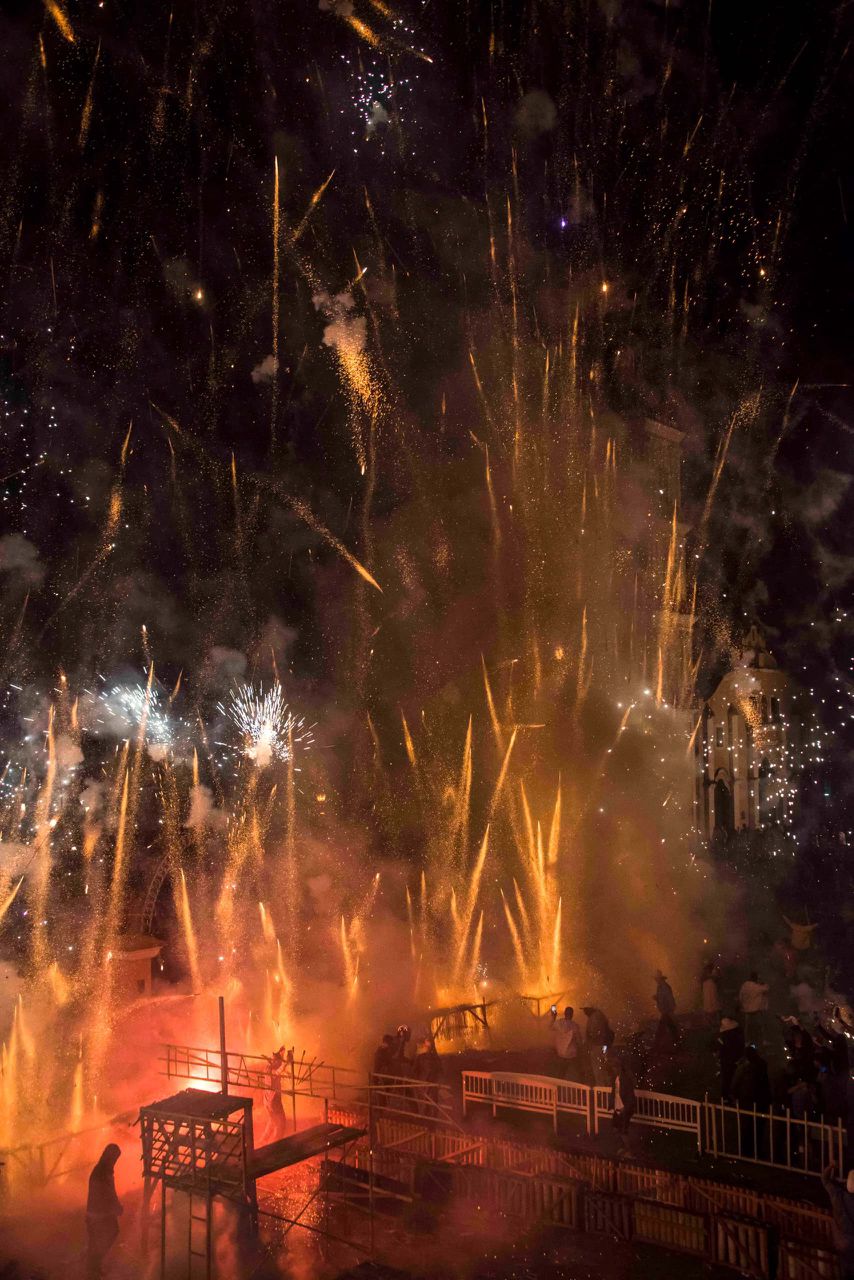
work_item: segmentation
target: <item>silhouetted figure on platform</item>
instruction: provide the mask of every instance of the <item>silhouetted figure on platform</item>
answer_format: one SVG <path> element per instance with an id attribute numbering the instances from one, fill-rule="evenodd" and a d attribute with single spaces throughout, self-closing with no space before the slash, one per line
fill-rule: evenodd
<path id="1" fill-rule="evenodd" d="M 719 1059 L 721 1098 L 727 1103 L 732 1101 L 732 1081 L 738 1063 L 744 1053 L 745 1043 L 742 1027 L 735 1019 L 725 1016 L 721 1019 L 720 1030 L 717 1041 Z"/>
<path id="2" fill-rule="evenodd" d="M 263 1090 L 263 1103 L 267 1119 L 267 1123 L 263 1137 L 263 1145 L 278 1141 L 286 1136 L 287 1124 L 284 1112 L 280 1081 L 281 1075 L 288 1061 L 284 1047 L 280 1047 L 267 1061 L 269 1074 L 271 1078 L 270 1087 Z"/>
<path id="3" fill-rule="evenodd" d="M 109 1143 L 89 1176 L 86 1216 L 87 1234 L 87 1274 L 90 1280 L 98 1280 L 102 1275 L 103 1261 L 119 1235 L 119 1218 L 124 1210 L 116 1194 L 114 1170 L 121 1151 L 117 1144 Z"/>
<path id="4" fill-rule="evenodd" d="M 613 1125 L 619 1136 L 619 1154 L 629 1154 L 628 1136 L 631 1120 L 636 1110 L 636 1087 L 635 1078 L 627 1057 L 621 1056 L 618 1061 L 616 1074 L 614 1078 L 611 1101 L 613 1109 Z"/>
<path id="5" fill-rule="evenodd" d="M 395 1037 L 387 1032 L 375 1052 L 373 1062 L 373 1075 L 380 1078 L 375 1082 L 380 1083 L 384 1077 L 391 1075 L 395 1057 L 396 1043 Z"/>
<path id="6" fill-rule="evenodd" d="M 679 1040 L 679 1029 L 675 1018 L 676 1004 L 674 993 L 665 975 L 659 969 L 656 973 L 656 989 L 653 999 L 660 1015 L 653 1044 L 653 1053 L 657 1056 L 669 1055 L 674 1052 Z"/>
<path id="7" fill-rule="evenodd" d="M 604 1012 L 594 1006 L 586 1006 L 581 1009 L 587 1018 L 586 1033 L 586 1041 L 587 1053 L 594 1085 L 607 1085 L 610 1079 L 607 1056 L 609 1050 L 614 1041 L 614 1033 Z"/>
<path id="8" fill-rule="evenodd" d="M 737 1106 L 746 1112 L 763 1112 L 761 1120 L 751 1115 L 741 1116 L 741 1153 L 748 1157 L 762 1154 L 767 1126 L 767 1116 L 771 1103 L 771 1090 L 767 1064 L 753 1044 L 746 1046 L 744 1053 L 737 1065 L 732 1082 L 732 1095 Z"/>

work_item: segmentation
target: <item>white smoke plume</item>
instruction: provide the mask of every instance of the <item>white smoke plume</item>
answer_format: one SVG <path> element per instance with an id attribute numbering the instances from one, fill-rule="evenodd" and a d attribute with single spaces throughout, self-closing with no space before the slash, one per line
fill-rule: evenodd
<path id="1" fill-rule="evenodd" d="M 38 548 L 21 534 L 14 533 L 0 537 L 0 572 L 14 575 L 19 583 L 28 587 L 34 587 L 40 585 L 44 577 L 45 570 L 40 561 L 40 554 Z"/>
<path id="2" fill-rule="evenodd" d="M 79 799 L 80 804 L 88 816 L 93 819 L 100 815 L 104 802 L 104 788 L 102 783 L 95 779 L 85 779 Z"/>
<path id="3" fill-rule="evenodd" d="M 203 679 L 216 689 L 225 688 L 244 677 L 247 666 L 247 659 L 244 653 L 226 646 L 213 646 L 208 652 L 204 662 Z"/>
<path id="4" fill-rule="evenodd" d="M 365 317 L 356 313 L 356 303 L 349 289 L 333 296 L 324 291 L 314 294 L 312 300 L 315 307 L 323 315 L 327 322 L 323 336 L 323 344 L 339 351 L 364 351 L 367 333 Z"/>
<path id="5" fill-rule="evenodd" d="M 550 96 L 542 90 L 532 90 L 521 99 L 515 114 L 515 125 L 518 132 L 528 138 L 533 138 L 552 130 L 556 124 L 557 114 L 556 107 Z"/>
<path id="6" fill-rule="evenodd" d="M 9 841 L 0 843 L 0 878 L 4 881 L 15 879 L 24 874 L 33 858 L 34 854 L 32 847 L 19 842 Z"/>
<path id="7" fill-rule="evenodd" d="M 184 824 L 185 828 L 192 830 L 201 830 L 223 825 L 225 818 L 223 812 L 214 806 L 213 797 L 210 788 L 203 784 L 192 785 L 190 792 L 190 804 L 187 818 Z"/>
<path id="8" fill-rule="evenodd" d="M 60 733 L 55 740 L 54 751 L 57 767 L 61 770 L 69 770 L 75 768 L 83 762 L 83 753 L 78 743 L 68 735 Z"/>
<path id="9" fill-rule="evenodd" d="M 271 382 L 275 377 L 278 367 L 278 362 L 275 356 L 271 353 L 265 357 L 262 361 L 251 370 L 250 376 L 253 383 L 260 384 Z"/>

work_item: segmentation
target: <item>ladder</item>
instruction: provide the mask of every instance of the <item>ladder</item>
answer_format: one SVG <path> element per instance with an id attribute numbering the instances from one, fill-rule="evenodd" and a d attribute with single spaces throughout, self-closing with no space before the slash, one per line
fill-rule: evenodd
<path id="1" fill-rule="evenodd" d="M 188 1257 L 187 1280 L 194 1280 L 194 1276 L 198 1274 L 197 1259 L 204 1263 L 204 1280 L 212 1280 L 212 1245 L 213 1205 L 209 1184 L 206 1192 L 202 1193 L 191 1188 L 188 1192 Z"/>

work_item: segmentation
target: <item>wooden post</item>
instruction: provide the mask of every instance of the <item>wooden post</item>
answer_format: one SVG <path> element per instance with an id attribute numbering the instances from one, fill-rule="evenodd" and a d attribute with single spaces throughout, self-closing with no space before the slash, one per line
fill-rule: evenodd
<path id="1" fill-rule="evenodd" d="M 166 1186 L 165 1175 L 161 1179 L 161 1214 L 160 1212 L 161 1223 L 160 1274 L 161 1280 L 165 1280 L 166 1276 Z"/>
<path id="2" fill-rule="evenodd" d="M 221 1092 L 224 1096 L 228 1094 L 228 1078 L 225 1021 L 225 1015 L 224 996 L 218 996 L 219 1020 L 220 1058 Z"/>

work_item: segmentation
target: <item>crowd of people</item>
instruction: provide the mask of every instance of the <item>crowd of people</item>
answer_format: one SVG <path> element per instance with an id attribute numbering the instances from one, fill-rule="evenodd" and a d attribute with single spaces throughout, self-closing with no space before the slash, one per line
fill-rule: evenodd
<path id="1" fill-rule="evenodd" d="M 432 1039 L 426 1036 L 412 1047 L 411 1029 L 403 1023 L 394 1035 L 385 1033 L 374 1054 L 372 1073 L 375 1083 L 403 1078 L 428 1084 L 441 1082 L 441 1060 Z"/>

